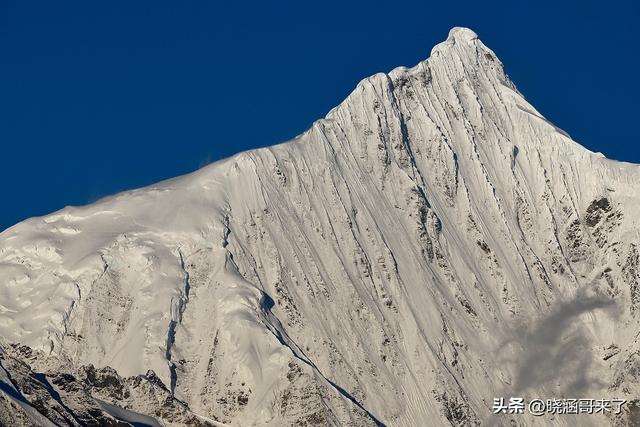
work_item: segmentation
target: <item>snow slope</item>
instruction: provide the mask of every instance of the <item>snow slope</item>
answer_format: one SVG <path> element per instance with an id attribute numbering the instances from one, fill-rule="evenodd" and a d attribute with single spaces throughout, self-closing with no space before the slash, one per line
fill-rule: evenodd
<path id="1" fill-rule="evenodd" d="M 23 222 L 0 234 L 0 333 L 6 346 L 15 342 L 33 348 L 39 354 L 30 365 L 43 371 L 77 370 L 84 365 L 113 368 L 123 379 L 153 371 L 169 392 L 199 419 L 231 425 L 386 425 L 393 426 L 509 424 L 511 418 L 523 425 L 575 425 L 571 417 L 490 416 L 493 397 L 638 397 L 640 369 L 640 347 L 638 343 L 640 166 L 611 161 L 578 145 L 527 102 L 506 75 L 498 58 L 469 29 L 453 28 L 446 41 L 434 47 L 429 58 L 411 68 L 402 67 L 364 79 L 346 99 L 303 134 L 284 144 L 242 153 L 185 176 Z M 628 407 L 620 417 L 582 416 L 581 425 L 628 422 L 635 415 Z M 155 418 L 166 426 L 183 422 L 168 415 Z M 136 408 L 135 414 L 158 409 L 151 403 Z"/>

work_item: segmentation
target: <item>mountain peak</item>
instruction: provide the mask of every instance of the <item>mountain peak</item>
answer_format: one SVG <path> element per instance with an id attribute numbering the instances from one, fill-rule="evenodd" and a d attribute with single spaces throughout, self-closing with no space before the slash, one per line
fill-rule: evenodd
<path id="1" fill-rule="evenodd" d="M 468 28 L 464 27 L 453 27 L 449 32 L 447 39 L 447 41 L 462 42 L 470 42 L 474 40 L 478 39 L 478 35 L 472 30 Z"/>
<path id="2" fill-rule="evenodd" d="M 471 29 L 463 27 L 453 27 L 449 32 L 446 40 L 434 46 L 431 51 L 431 56 L 437 56 L 438 54 L 456 47 L 456 50 L 461 49 L 465 51 L 467 47 L 474 48 L 479 45 L 483 47 L 483 50 L 490 51 L 481 41 L 476 33 Z M 495 54 L 491 55 L 495 57 Z"/>

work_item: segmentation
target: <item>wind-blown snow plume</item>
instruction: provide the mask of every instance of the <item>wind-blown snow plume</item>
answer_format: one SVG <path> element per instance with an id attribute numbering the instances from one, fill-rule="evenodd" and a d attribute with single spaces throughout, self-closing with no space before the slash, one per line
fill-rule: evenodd
<path id="1" fill-rule="evenodd" d="M 603 296 L 587 296 L 579 293 L 574 299 L 559 304 L 548 316 L 544 318 L 530 331 L 523 334 L 518 340 L 523 354 L 519 357 L 512 396 L 519 395 L 531 388 L 535 390 L 555 382 L 561 387 L 557 395 L 587 396 L 593 387 L 600 388 L 607 385 L 600 382 L 600 378 L 594 377 L 590 368 L 594 357 L 591 347 L 592 341 L 581 322 L 580 315 L 593 314 L 595 310 L 609 310 L 610 315 L 615 315 L 613 299 Z"/>

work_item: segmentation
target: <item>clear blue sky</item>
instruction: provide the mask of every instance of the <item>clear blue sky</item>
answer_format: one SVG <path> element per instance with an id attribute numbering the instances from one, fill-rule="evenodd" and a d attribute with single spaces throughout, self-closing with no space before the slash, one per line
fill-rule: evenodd
<path id="1" fill-rule="evenodd" d="M 209 162 L 249 148 L 281 142 L 297 135 L 342 100 L 363 77 L 401 65 L 412 65 L 428 56 L 432 46 L 446 38 L 450 26 L 470 26 L 501 59 L 516 85 L 543 114 L 585 146 L 613 158 L 640 163 L 638 129 L 640 13 L 636 2 L 556 1 L 515 2 L 445 1 L 388 2 L 297 1 L 292 3 L 187 1 L 34 1 L 0 0 L 0 141 L 2 152 L 0 174 L 0 230 L 30 216 L 46 214 L 69 204 L 85 204 L 103 196 L 192 171 Z"/>

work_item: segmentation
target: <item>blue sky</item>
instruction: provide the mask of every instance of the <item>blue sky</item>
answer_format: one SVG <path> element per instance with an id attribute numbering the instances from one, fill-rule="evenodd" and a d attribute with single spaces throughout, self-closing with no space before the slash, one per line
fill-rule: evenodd
<path id="1" fill-rule="evenodd" d="M 363 77 L 401 65 L 410 66 L 427 57 L 433 45 L 445 39 L 451 26 L 470 26 L 501 59 L 516 85 L 543 114 L 586 147 L 612 158 L 640 163 L 640 147 L 637 142 L 639 79 L 640 8 L 633 2 L 558 1 L 514 2 L 340 2 L 336 1 L 276 3 L 262 2 L 161 1 L 65 2 L 0 0 L 0 140 L 3 161 L 0 170 L 0 230 L 30 216 L 46 214 L 69 204 L 84 204 L 109 194 L 190 172 L 205 164 L 246 149 L 278 143 L 297 135 L 341 101 Z"/>

